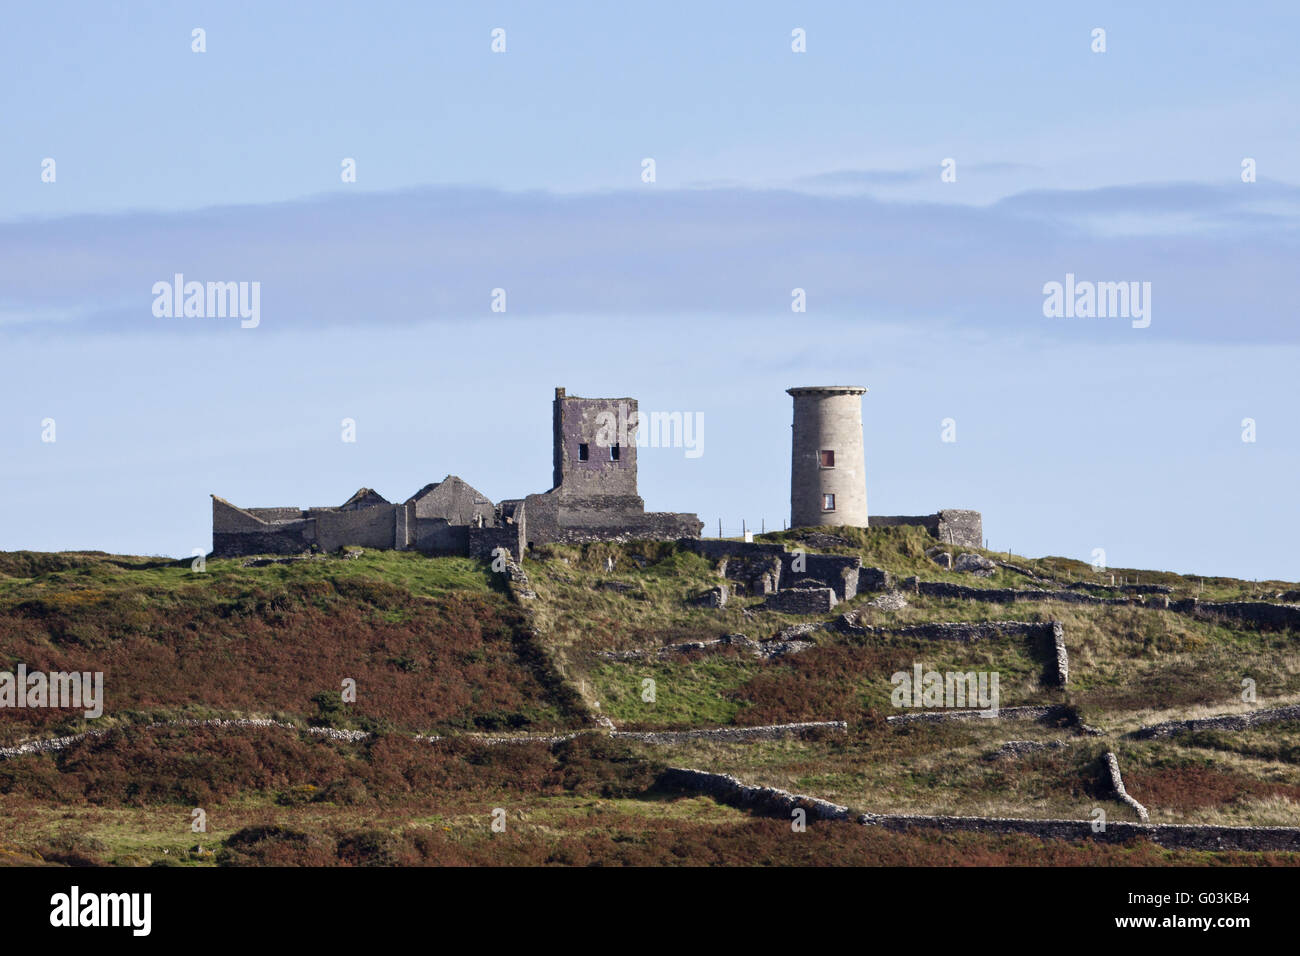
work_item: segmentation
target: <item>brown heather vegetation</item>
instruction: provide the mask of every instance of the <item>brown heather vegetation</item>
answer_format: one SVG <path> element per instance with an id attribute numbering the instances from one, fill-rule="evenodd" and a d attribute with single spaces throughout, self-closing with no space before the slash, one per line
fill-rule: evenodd
<path id="1" fill-rule="evenodd" d="M 1266 781 L 1227 769 L 1200 764 L 1125 772 L 1124 776 L 1126 789 L 1138 800 L 1166 811 L 1180 812 L 1211 807 L 1221 807 L 1254 799 L 1281 798 L 1300 804 L 1300 785 Z"/>
<path id="2" fill-rule="evenodd" d="M 581 737 L 552 746 L 540 742 L 487 746 L 462 738 L 430 742 L 397 735 L 385 735 L 355 744 L 315 738 L 276 728 L 120 728 L 103 737 L 81 741 L 60 752 L 0 762 L 0 793 L 12 799 L 11 808 L 27 801 L 57 805 L 144 806 L 154 804 L 209 807 L 242 796 L 262 794 L 285 806 L 306 803 L 397 806 L 424 802 L 429 794 L 456 795 L 510 790 L 517 798 L 566 792 L 619 796 L 649 788 L 659 769 L 607 737 Z"/>
<path id="3" fill-rule="evenodd" d="M 1041 840 L 1019 835 L 999 837 L 971 834 L 944 834 L 921 830 L 900 834 L 847 822 L 812 823 L 804 833 L 794 834 L 786 820 L 752 819 L 728 825 L 675 820 L 646 820 L 635 831 L 562 833 L 554 836 L 514 830 L 470 840 L 436 828 L 407 829 L 398 834 L 370 829 L 332 834 L 313 834 L 276 827 L 253 827 L 234 834 L 217 856 L 220 865 L 288 865 L 591 866 L 1132 866 L 1268 864 L 1296 865 L 1295 854 L 1195 853 L 1166 851 L 1142 840 L 1121 846 Z"/>
<path id="4" fill-rule="evenodd" d="M 32 671 L 104 671 L 107 719 L 93 723 L 96 729 L 123 717 L 256 713 L 313 719 L 332 726 L 408 730 L 491 730 L 574 726 L 575 717 L 551 702 L 536 653 L 522 638 L 522 614 L 498 594 L 453 593 L 434 601 L 380 581 L 343 578 L 253 586 L 223 583 L 151 593 L 130 589 L 94 589 L 63 591 L 0 605 L 0 668 L 14 668 L 20 660 Z M 0 734 L 5 742 L 82 729 L 77 711 L 8 710 Z M 344 708 L 339 695 L 344 677 L 357 681 L 357 704 Z"/>

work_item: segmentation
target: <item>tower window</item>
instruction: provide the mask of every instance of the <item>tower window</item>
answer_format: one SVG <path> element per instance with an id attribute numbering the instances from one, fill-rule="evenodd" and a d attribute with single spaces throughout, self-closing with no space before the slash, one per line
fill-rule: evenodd
<path id="1" fill-rule="evenodd" d="M 835 494 L 823 494 L 823 511 L 835 511 Z"/>
<path id="2" fill-rule="evenodd" d="M 620 461 L 620 445 L 616 443 L 609 447 L 610 459 L 612 461 Z"/>
<path id="3" fill-rule="evenodd" d="M 578 461 L 589 461 L 589 446 L 585 443 L 580 443 L 578 447 Z"/>
<path id="4" fill-rule="evenodd" d="M 820 466 L 823 468 L 833 468 L 835 465 L 835 454 L 833 450 L 820 450 Z"/>

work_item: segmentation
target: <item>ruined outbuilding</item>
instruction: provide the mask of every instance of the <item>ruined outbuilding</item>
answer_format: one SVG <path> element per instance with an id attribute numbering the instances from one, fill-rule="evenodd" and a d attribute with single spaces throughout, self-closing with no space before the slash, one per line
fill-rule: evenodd
<path id="1" fill-rule="evenodd" d="M 295 554 L 308 550 L 332 551 L 348 545 L 376 548 L 489 557 L 496 548 L 504 548 L 518 561 L 527 547 L 547 543 L 698 538 L 704 525 L 695 514 L 647 512 L 637 490 L 636 400 L 631 398 L 591 399 L 567 396 L 564 388 L 556 388 L 553 409 L 553 487 L 547 492 L 495 503 L 454 474 L 426 486 L 402 503 L 391 503 L 369 488 L 362 488 L 341 505 L 306 508 L 242 508 L 213 494 L 213 556 L 220 557 L 259 554 Z"/>

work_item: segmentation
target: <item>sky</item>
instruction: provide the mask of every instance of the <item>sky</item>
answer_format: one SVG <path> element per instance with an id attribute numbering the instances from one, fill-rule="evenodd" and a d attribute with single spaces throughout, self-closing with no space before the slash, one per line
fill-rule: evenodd
<path id="1" fill-rule="evenodd" d="M 1142 568 L 1300 580 L 1293 476 L 1300 470 L 1300 343 L 1294 307 L 1300 248 L 1300 60 L 1293 56 L 1300 6 L 1265 2 L 1227 16 L 1215 3 L 896 4 L 806 3 L 511 4 L 51 3 L 8 10 L 0 55 L 0 550 L 84 549 L 182 556 L 210 547 L 210 492 L 247 507 L 339 504 L 363 485 L 397 501 L 454 472 L 497 501 L 550 488 L 550 402 L 556 385 L 580 396 L 635 395 L 644 411 L 680 411 L 704 422 L 701 450 L 642 448 L 639 481 L 648 509 L 699 512 L 708 532 L 779 527 L 788 516 L 791 385 L 862 384 L 869 510 L 885 515 L 977 508 L 991 548 Z M 157 283 L 257 282 L 257 320 L 159 314 Z M 1051 283 L 1137 283 L 1146 316 L 1044 315 Z"/>

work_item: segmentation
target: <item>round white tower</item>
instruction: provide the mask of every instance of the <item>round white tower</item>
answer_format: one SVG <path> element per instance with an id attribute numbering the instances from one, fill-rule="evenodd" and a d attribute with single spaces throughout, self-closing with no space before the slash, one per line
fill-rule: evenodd
<path id="1" fill-rule="evenodd" d="M 868 519 L 860 397 L 868 391 L 862 386 L 793 387 L 786 391 L 794 398 L 791 488 L 791 528 L 823 525 L 868 527 Z"/>

